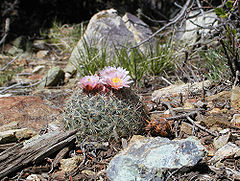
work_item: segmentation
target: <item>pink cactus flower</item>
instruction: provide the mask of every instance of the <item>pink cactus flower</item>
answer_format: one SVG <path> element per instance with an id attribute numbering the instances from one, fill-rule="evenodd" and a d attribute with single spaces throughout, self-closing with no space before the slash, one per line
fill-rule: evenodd
<path id="1" fill-rule="evenodd" d="M 128 75 L 129 72 L 124 69 L 121 67 L 115 68 L 117 67 L 113 67 L 107 66 L 109 67 L 106 67 L 102 70 L 100 72 L 100 76 L 103 77 L 104 77 L 115 72 L 121 72 L 123 74 Z"/>
<path id="2" fill-rule="evenodd" d="M 95 75 L 91 75 L 93 76 L 88 76 L 82 77 L 79 81 L 78 85 L 82 88 L 86 90 L 90 91 L 98 87 L 101 83 L 99 76 Z"/>
<path id="3" fill-rule="evenodd" d="M 120 89 L 124 87 L 129 87 L 129 84 L 133 82 L 128 74 L 129 72 L 123 69 L 124 68 L 107 67 L 104 70 L 100 71 L 100 75 L 102 79 L 102 83 L 107 85 L 113 88 L 114 89 Z"/>

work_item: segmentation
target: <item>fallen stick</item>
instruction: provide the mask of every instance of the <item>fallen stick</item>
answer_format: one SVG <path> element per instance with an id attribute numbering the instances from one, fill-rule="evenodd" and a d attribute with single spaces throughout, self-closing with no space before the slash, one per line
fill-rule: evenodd
<path id="1" fill-rule="evenodd" d="M 198 113 L 198 111 L 193 111 L 188 113 L 187 113 L 175 116 L 164 118 L 167 120 L 176 120 L 186 118 L 190 116 L 192 116 Z"/>
<path id="2" fill-rule="evenodd" d="M 0 45 L 4 43 L 8 35 L 8 34 L 10 27 L 10 18 L 7 18 L 5 21 L 5 26 L 4 35 L 1 40 L 0 43 Z"/>
<path id="3" fill-rule="evenodd" d="M 71 131 L 66 132 L 58 131 L 45 134 L 40 136 L 38 139 L 30 141 L 26 143 L 20 143 L 0 153 L 0 179 L 10 174 L 19 170 L 20 169 L 25 167 L 30 164 L 35 164 L 39 163 L 47 157 L 56 152 L 62 150 L 62 149 L 75 141 L 75 133 L 78 131 L 77 130 Z"/>
<path id="4" fill-rule="evenodd" d="M 215 133 L 200 125 L 193 120 L 188 116 L 185 118 L 187 118 L 189 122 L 190 122 L 197 127 L 202 130 L 212 135 L 213 136 L 217 137 L 218 135 Z"/>
<path id="5" fill-rule="evenodd" d="M 2 68 L 1 67 L 0 71 L 3 71 L 12 63 L 22 55 L 22 53 L 19 54 L 13 59 L 9 62 Z"/>

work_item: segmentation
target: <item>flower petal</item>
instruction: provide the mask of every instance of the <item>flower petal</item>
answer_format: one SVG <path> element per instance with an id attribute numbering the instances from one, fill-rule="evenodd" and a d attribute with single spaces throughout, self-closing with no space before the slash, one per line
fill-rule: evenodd
<path id="1" fill-rule="evenodd" d="M 78 84 L 81 88 L 89 90 L 93 90 L 95 88 L 100 84 L 100 80 L 99 76 L 95 75 L 91 76 L 86 76 L 80 79 Z"/>

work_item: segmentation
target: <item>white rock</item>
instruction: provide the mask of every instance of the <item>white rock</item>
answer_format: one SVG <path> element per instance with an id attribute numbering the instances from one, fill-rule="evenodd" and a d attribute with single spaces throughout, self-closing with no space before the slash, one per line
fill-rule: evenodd
<path id="1" fill-rule="evenodd" d="M 224 129 L 220 131 L 219 130 L 219 134 L 225 134 L 230 132 L 230 129 L 228 128 Z"/>
<path id="2" fill-rule="evenodd" d="M 33 174 L 29 175 L 26 179 L 26 181 L 41 181 L 41 179 L 37 176 L 39 175 Z"/>
<path id="3" fill-rule="evenodd" d="M 76 169 L 79 164 L 83 159 L 83 156 L 81 155 L 77 156 L 75 156 L 71 158 L 65 159 L 60 160 L 60 170 L 62 170 L 64 172 L 70 172 Z"/>
<path id="4" fill-rule="evenodd" d="M 129 13 L 126 13 L 122 18 L 122 19 L 125 23 L 126 26 L 128 30 L 132 32 L 134 36 L 136 42 L 139 43 L 144 40 L 148 38 L 152 35 L 152 32 L 148 25 L 141 20 L 135 16 Z M 143 46 L 140 46 L 140 47 L 142 51 L 146 51 L 146 44 L 147 44 L 151 47 L 147 47 L 150 48 L 154 46 L 156 42 L 155 43 L 155 38 L 152 38 L 149 42 L 145 42 L 147 43 Z"/>
<path id="5" fill-rule="evenodd" d="M 40 50 L 36 53 L 36 57 L 40 59 L 42 59 L 46 58 L 47 54 L 48 56 L 49 51 L 47 50 Z"/>
<path id="6" fill-rule="evenodd" d="M 11 94 L 2 94 L 1 96 L 0 94 L 0 98 L 3 97 L 9 97 L 13 95 Z"/>
<path id="7" fill-rule="evenodd" d="M 80 40 L 77 45 L 74 49 L 69 60 L 71 62 L 75 65 L 79 64 L 78 63 L 77 60 L 81 60 L 83 56 L 86 56 L 86 51 L 84 47 L 88 46 L 89 47 L 93 47 L 99 49 L 97 50 L 102 50 L 106 48 L 107 48 L 107 51 L 113 51 L 114 47 L 119 48 L 120 44 L 121 45 L 125 46 L 130 44 L 131 45 L 135 44 L 134 35 L 128 30 L 120 16 L 118 15 L 116 10 L 114 9 L 110 9 L 108 10 L 104 10 L 99 12 L 93 16 L 90 20 L 85 32 L 83 36 Z"/>
<path id="8" fill-rule="evenodd" d="M 186 21 L 180 29 L 182 31 L 179 33 L 177 33 L 177 40 L 183 41 L 186 44 L 194 44 L 199 36 L 199 35 L 203 38 L 211 31 L 210 28 L 199 28 L 202 27 L 215 27 L 219 24 L 218 23 L 216 20 L 217 16 L 215 13 L 216 12 L 205 12 L 202 14 L 199 12 L 201 11 L 191 11 L 189 14 L 190 17 L 194 17 L 186 20 Z M 199 15 L 196 14 L 200 13 Z"/>
<path id="9" fill-rule="evenodd" d="M 215 163 L 222 160 L 226 158 L 237 156 L 240 156 L 240 148 L 236 145 L 230 142 L 229 141 L 226 145 L 217 150 L 217 152 L 216 152 L 214 157 L 209 160 L 210 163 Z"/>

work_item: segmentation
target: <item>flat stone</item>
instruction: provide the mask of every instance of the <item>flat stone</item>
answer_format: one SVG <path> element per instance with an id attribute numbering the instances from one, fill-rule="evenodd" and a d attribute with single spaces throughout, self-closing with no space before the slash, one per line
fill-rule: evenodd
<path id="1" fill-rule="evenodd" d="M 17 56 L 15 55 L 20 54 L 24 52 L 23 50 L 14 46 L 13 46 L 8 50 L 7 54 L 9 54 L 13 56 Z"/>
<path id="2" fill-rule="evenodd" d="M 231 127 L 232 125 L 228 120 L 228 116 L 227 114 L 217 113 L 213 114 L 212 114 L 208 116 L 209 115 L 205 116 L 205 115 L 200 118 L 201 125 L 202 125 L 211 130 L 212 131 L 220 131 L 227 128 Z"/>
<path id="3" fill-rule="evenodd" d="M 216 150 L 217 150 L 227 144 L 231 134 L 230 135 L 230 131 L 228 134 L 225 134 L 216 138 L 214 138 L 213 144 Z"/>
<path id="4" fill-rule="evenodd" d="M 83 156 L 81 155 L 77 156 L 75 156 L 71 158 L 65 159 L 60 160 L 60 170 L 64 172 L 69 172 L 73 171 L 78 167 L 79 163 L 83 160 Z"/>
<path id="5" fill-rule="evenodd" d="M 34 40 L 33 42 L 33 46 L 32 44 L 33 48 L 40 50 L 48 49 L 47 48 L 47 47 L 45 43 L 45 40 Z"/>
<path id="6" fill-rule="evenodd" d="M 213 157 L 208 161 L 211 163 L 215 163 L 222 160 L 230 157 L 235 157 L 236 155 L 236 157 L 240 156 L 240 147 L 239 147 L 236 145 L 230 142 L 228 142 L 228 143 L 219 149 L 217 151 Z"/>
<path id="7" fill-rule="evenodd" d="M 173 169 L 179 169 L 183 167 L 191 167 L 197 164 L 205 155 L 205 148 L 201 144 L 199 140 L 194 137 L 190 137 L 186 139 L 182 140 L 170 140 L 166 138 L 156 137 L 146 138 L 142 136 L 133 136 L 130 142 L 128 147 L 115 156 L 111 161 L 107 170 L 107 175 L 110 180 L 115 181 L 146 180 L 153 180 L 157 178 L 161 180 L 161 174 L 164 170 Z"/>
<path id="8" fill-rule="evenodd" d="M 13 122 L 18 122 L 19 127 L 22 128 L 32 128 L 37 131 L 44 127 L 53 120 L 55 120 L 57 117 L 61 112 L 61 110 L 51 105 L 51 103 L 46 100 L 44 100 L 38 96 L 15 96 L 13 97 L 6 97 L 0 98 L 0 126 Z"/>
<path id="9" fill-rule="evenodd" d="M 65 74 L 63 70 L 58 66 L 57 67 L 51 68 L 48 72 L 43 80 L 39 86 L 39 88 L 41 88 L 55 86 L 63 84 L 64 80 L 64 74 Z"/>
<path id="10" fill-rule="evenodd" d="M 189 123 L 182 122 L 180 127 L 180 131 L 188 135 L 192 135 L 193 131 L 192 133 L 193 129 L 192 125 L 188 124 Z"/>
<path id="11" fill-rule="evenodd" d="M 214 101 L 214 102 L 218 101 L 225 102 L 226 100 L 230 100 L 231 94 L 231 92 L 229 91 L 223 91 L 221 92 L 220 92 L 214 95 L 206 97 L 205 99 L 207 102 Z"/>
<path id="12" fill-rule="evenodd" d="M 0 132 L 7 131 L 8 130 L 15 129 L 19 128 L 18 122 L 14 121 L 12 122 L 11 122 L 7 124 L 0 126 Z"/>
<path id="13" fill-rule="evenodd" d="M 21 36 L 17 37 L 15 40 L 13 40 L 12 44 L 17 48 L 25 50 L 26 48 L 26 44 L 27 40 L 26 36 Z"/>
<path id="14" fill-rule="evenodd" d="M 23 128 L 21 129 L 8 130 L 6 131 L 0 132 L 0 143 L 2 144 L 6 143 L 10 143 L 23 140 L 26 139 L 28 139 L 32 137 L 37 134 L 36 132 L 27 128 Z"/>

